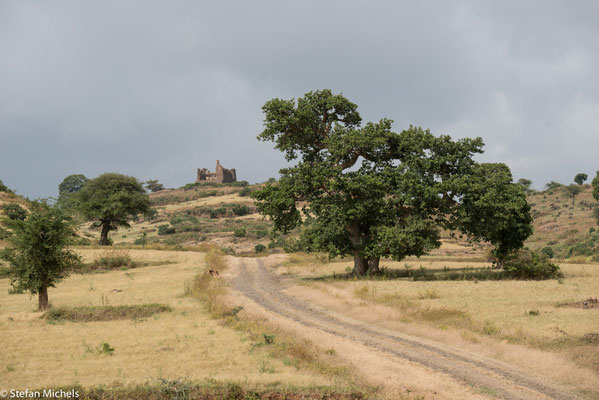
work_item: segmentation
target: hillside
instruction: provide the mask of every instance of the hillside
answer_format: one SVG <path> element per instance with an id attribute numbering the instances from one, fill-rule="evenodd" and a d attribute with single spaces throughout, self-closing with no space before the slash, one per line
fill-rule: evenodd
<path id="1" fill-rule="evenodd" d="M 263 185 L 248 185 L 245 181 L 226 184 L 207 183 L 203 184 L 189 184 L 177 189 L 169 189 L 150 194 L 152 206 L 156 211 L 155 216 L 141 217 L 131 223 L 131 227 L 111 232 L 110 237 L 116 245 L 127 245 L 142 244 L 142 234 L 146 233 L 146 244 L 195 245 L 206 242 L 217 245 L 232 254 L 254 253 L 256 244 L 261 244 L 275 252 L 284 245 L 284 241 L 271 241 L 270 234 L 272 223 L 257 213 L 250 193 Z M 583 185 L 583 190 L 575 199 L 574 204 L 564 187 L 527 195 L 533 217 L 534 234 L 526 241 L 526 246 L 536 250 L 551 247 L 555 258 L 565 259 L 574 257 L 599 259 L 599 232 L 593 212 L 599 205 L 593 198 L 591 185 Z M 484 258 L 490 246 L 483 244 L 471 244 L 459 237 L 451 237 L 449 232 L 442 232 L 442 248 L 431 251 L 431 256 L 444 257 L 450 256 Z M 100 230 L 88 222 L 80 224 L 81 236 L 92 244 L 97 241 Z M 0 192 L 0 217 L 3 213 L 1 206 L 7 203 L 17 203 L 27 209 L 27 199 L 11 193 Z"/>
<path id="2" fill-rule="evenodd" d="M 567 194 L 565 188 L 547 190 L 529 195 L 528 199 L 534 221 L 534 233 L 525 244 L 533 249 L 539 249 L 551 246 L 556 258 L 585 257 L 599 257 L 599 232 L 597 232 L 597 220 L 592 214 L 599 205 L 592 196 L 592 185 L 583 185 L 583 191 L 576 197 L 573 205 L 572 197 Z"/>

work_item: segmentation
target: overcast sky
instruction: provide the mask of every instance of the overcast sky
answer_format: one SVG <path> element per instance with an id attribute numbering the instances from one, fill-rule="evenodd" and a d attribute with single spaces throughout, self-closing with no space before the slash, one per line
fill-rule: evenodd
<path id="1" fill-rule="evenodd" d="M 283 155 L 256 138 L 262 128 L 261 106 L 271 98 L 296 98 L 311 90 L 330 88 L 357 103 L 364 121 L 391 118 L 397 132 L 413 124 L 455 137 L 482 137 L 486 145 L 481 161 L 507 162 L 516 178 L 527 177 L 539 188 L 551 180 L 570 182 L 578 171 L 593 176 L 599 165 L 599 1 L 315 1 L 54 1 L 0 0 L 0 181 L 29 198 L 57 196 L 57 186 L 66 175 L 81 173 L 91 178 L 105 172 L 120 172 L 143 180 L 156 179 L 172 188 L 194 181 L 196 167 L 214 168 L 216 158 L 227 168 L 236 168 L 238 179 L 257 183 L 275 175 L 285 165 Z"/>

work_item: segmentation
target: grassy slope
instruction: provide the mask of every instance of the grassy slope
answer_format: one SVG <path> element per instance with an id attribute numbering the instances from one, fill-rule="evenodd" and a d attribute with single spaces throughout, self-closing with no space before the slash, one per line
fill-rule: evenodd
<path id="1" fill-rule="evenodd" d="M 171 264 L 88 275 L 73 275 L 49 291 L 50 303 L 58 307 L 138 305 L 156 303 L 167 305 L 172 311 L 155 314 L 147 318 L 121 319 L 87 322 L 49 321 L 40 317 L 44 314 L 34 312 L 37 299 L 26 294 L 8 295 L 9 281 L 0 278 L 0 329 L 4 349 L 0 354 L 0 382 L 10 382 L 13 389 L 78 384 L 85 386 L 116 383 L 129 384 L 157 383 L 159 378 L 173 380 L 181 378 L 194 382 L 209 379 L 243 383 L 244 387 L 262 386 L 282 382 L 288 385 L 310 386 L 331 384 L 331 378 L 284 362 L 271 356 L 268 346 L 259 346 L 249 333 L 228 328 L 212 318 L 193 298 L 183 296 L 195 276 L 205 269 L 204 254 L 196 252 L 139 251 L 131 250 L 131 255 L 138 263 L 167 261 Z M 101 256 L 106 250 L 80 250 L 88 262 Z M 103 342 L 115 349 L 112 354 L 101 353 Z"/>
<path id="2" fill-rule="evenodd" d="M 564 188 L 548 190 L 530 195 L 528 199 L 534 220 L 534 235 L 527 241 L 527 245 L 532 248 L 541 248 L 547 246 L 552 246 L 558 257 L 563 258 L 567 257 L 571 248 L 577 244 L 592 241 L 596 236 L 589 233 L 590 228 L 597 228 L 597 221 L 593 216 L 593 209 L 599 205 L 592 197 L 592 189 L 590 185 L 584 185 L 583 192 L 576 196 L 574 207 L 572 204 L 572 198 L 567 195 Z M 593 245 L 588 255 L 599 254 L 599 249 Z M 575 251 L 571 256 L 585 255 Z"/>

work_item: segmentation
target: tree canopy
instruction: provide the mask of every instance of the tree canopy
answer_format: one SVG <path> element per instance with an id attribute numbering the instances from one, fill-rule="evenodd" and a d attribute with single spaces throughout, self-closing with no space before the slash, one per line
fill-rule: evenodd
<path id="1" fill-rule="evenodd" d="M 83 188 L 88 181 L 88 178 L 81 174 L 73 174 L 65 177 L 58 187 L 60 196 L 67 194 L 72 194 L 77 192 Z"/>
<path id="2" fill-rule="evenodd" d="M 77 194 L 77 208 L 85 217 L 91 220 L 96 220 L 97 225 L 101 227 L 100 245 L 109 245 L 108 232 L 115 230 L 120 226 L 129 227 L 128 221 L 140 213 L 144 213 L 150 208 L 150 200 L 141 184 L 136 178 L 115 173 L 107 173 L 88 181 L 85 185 Z"/>
<path id="3" fill-rule="evenodd" d="M 576 205 L 575 204 L 575 198 L 578 194 L 582 192 L 582 187 L 578 184 L 571 184 L 565 187 L 566 193 L 572 197 L 572 206 Z"/>
<path id="4" fill-rule="evenodd" d="M 592 189 L 592 194 L 595 199 L 595 200 L 599 201 L 599 171 L 597 171 L 595 176 L 592 182 L 592 186 L 593 190 Z"/>
<path id="5" fill-rule="evenodd" d="M 152 193 L 164 190 L 164 188 L 163 184 L 159 183 L 158 180 L 149 180 L 145 182 L 145 186 L 148 191 L 149 189 Z"/>
<path id="6" fill-rule="evenodd" d="M 48 287 L 53 287 L 68 275 L 69 268 L 79 262 L 79 256 L 69 249 L 73 242 L 75 236 L 72 221 L 57 207 L 48 205 L 47 203 L 34 201 L 31 205 L 29 215 L 23 220 L 19 218 L 15 219 L 6 218 L 2 221 L 8 228 L 10 233 L 6 239 L 9 245 L 1 254 L 2 258 L 10 264 L 9 274 L 11 279 L 11 284 L 18 290 L 27 290 L 34 294 L 38 294 L 38 307 L 40 311 L 48 308 Z"/>
<path id="7" fill-rule="evenodd" d="M 578 173 L 574 178 L 574 182 L 578 184 L 578 185 L 582 185 L 588 178 L 588 175 L 585 173 Z"/>
<path id="8" fill-rule="evenodd" d="M 331 257 L 354 255 L 354 273 L 359 274 L 378 270 L 380 257 L 390 257 L 398 261 L 409 255 L 422 255 L 440 246 L 439 228 L 457 229 L 477 240 L 486 240 L 496 245 L 498 257 L 518 248 L 531 233 L 531 219 L 523 188 L 513 183 L 509 168 L 502 164 L 478 164 L 473 159 L 474 154 L 482 153 L 482 138 L 453 140 L 447 135 L 437 136 L 419 127 L 411 127 L 399 133 L 392 132 L 392 121 L 388 119 L 363 124 L 356 105 L 341 95 L 335 95 L 329 89 L 308 93 L 297 101 L 274 99 L 264 104 L 265 128 L 257 139 L 272 142 L 294 166 L 282 169 L 280 180 L 253 193 L 259 211 L 273 219 L 275 232 L 286 233 L 307 220 L 302 240 L 308 250 L 327 251 Z"/>

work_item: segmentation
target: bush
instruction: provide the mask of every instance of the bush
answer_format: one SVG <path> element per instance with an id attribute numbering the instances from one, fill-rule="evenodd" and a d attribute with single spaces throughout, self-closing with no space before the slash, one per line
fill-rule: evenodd
<path id="1" fill-rule="evenodd" d="M 2 181 L 0 179 L 0 192 L 4 192 L 12 194 L 14 192 L 8 188 L 8 187 L 4 185 Z"/>
<path id="2" fill-rule="evenodd" d="M 234 214 L 238 216 L 241 216 L 245 215 L 250 214 L 251 210 L 250 209 L 247 205 L 234 204 L 231 209 Z"/>
<path id="3" fill-rule="evenodd" d="M 262 244 L 257 244 L 255 247 L 255 251 L 258 253 L 262 252 L 266 250 L 266 246 Z"/>
<path id="4" fill-rule="evenodd" d="M 257 230 L 256 233 L 256 237 L 258 238 L 262 238 L 268 235 L 268 231 L 266 230 Z"/>
<path id="5" fill-rule="evenodd" d="M 135 263 L 132 259 L 128 251 L 113 250 L 111 251 L 105 251 L 98 259 L 94 260 L 95 268 L 101 267 L 102 268 L 109 269 L 130 268 L 135 267 Z"/>
<path id="6" fill-rule="evenodd" d="M 593 244 L 590 242 L 584 242 L 582 243 L 578 243 L 571 247 L 568 252 L 568 257 L 577 256 L 591 256 L 593 253 Z"/>
<path id="7" fill-rule="evenodd" d="M 549 258 L 554 258 L 554 252 L 552 247 L 548 246 L 541 249 L 541 253 L 545 255 Z"/>
<path id="8" fill-rule="evenodd" d="M 241 228 L 236 228 L 234 232 L 234 237 L 245 237 L 246 235 L 246 229 L 243 227 L 239 227 Z"/>
<path id="9" fill-rule="evenodd" d="M 506 257 L 503 263 L 503 268 L 516 278 L 525 279 L 533 279 L 538 280 L 556 278 L 561 278 L 563 276 L 558 266 L 549 262 L 548 257 L 544 254 L 533 252 L 527 249 L 522 249 Z"/>
<path id="10" fill-rule="evenodd" d="M 2 208 L 7 217 L 12 220 L 17 220 L 24 221 L 27 215 L 27 211 L 22 208 L 19 204 L 13 203 L 2 204 Z"/>
<path id="11" fill-rule="evenodd" d="M 245 197 L 250 196 L 251 192 L 252 192 L 251 188 L 247 187 L 245 187 L 240 191 L 239 192 L 239 196 Z"/>
<path id="12" fill-rule="evenodd" d="M 174 234 L 175 232 L 175 228 L 167 224 L 163 224 L 158 226 L 158 235 L 167 235 Z"/>

